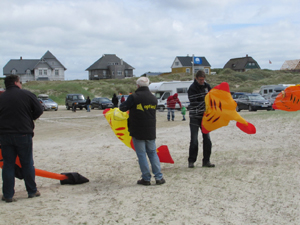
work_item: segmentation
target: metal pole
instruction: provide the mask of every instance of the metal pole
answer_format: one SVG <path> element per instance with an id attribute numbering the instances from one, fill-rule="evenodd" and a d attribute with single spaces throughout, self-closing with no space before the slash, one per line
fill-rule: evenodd
<path id="1" fill-rule="evenodd" d="M 192 56 L 192 80 L 194 80 L 194 53 Z"/>

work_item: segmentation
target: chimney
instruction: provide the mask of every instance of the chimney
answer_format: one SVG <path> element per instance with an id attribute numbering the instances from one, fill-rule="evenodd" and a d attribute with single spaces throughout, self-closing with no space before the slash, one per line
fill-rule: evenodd
<path id="1" fill-rule="evenodd" d="M 22 56 L 20 56 L 20 60 L 22 60 Z"/>
<path id="2" fill-rule="evenodd" d="M 123 65 L 123 59 L 121 59 L 121 65 Z"/>
<path id="3" fill-rule="evenodd" d="M 246 57 L 248 57 L 248 54 L 246 54 Z"/>

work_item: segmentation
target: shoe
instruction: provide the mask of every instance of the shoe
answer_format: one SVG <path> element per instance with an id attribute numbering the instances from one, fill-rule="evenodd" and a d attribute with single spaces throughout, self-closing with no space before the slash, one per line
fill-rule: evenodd
<path id="1" fill-rule="evenodd" d="M 170 121 L 170 119 L 167 120 Z"/>
<path id="2" fill-rule="evenodd" d="M 215 164 L 213 164 L 208 161 L 208 162 L 202 164 L 202 167 L 215 167 Z"/>
<path id="3" fill-rule="evenodd" d="M 41 195 L 39 191 L 37 189 L 36 193 L 32 194 L 28 194 L 28 198 L 40 197 L 39 196 Z"/>
<path id="4" fill-rule="evenodd" d="M 1 200 L 6 202 L 7 203 L 15 202 L 18 200 L 14 198 L 7 199 L 9 198 L 5 198 L 3 195 L 1 199 Z"/>
<path id="5" fill-rule="evenodd" d="M 187 119 L 182 119 L 182 121 L 185 121 Z"/>
<path id="6" fill-rule="evenodd" d="M 166 183 L 165 179 L 163 178 L 159 180 L 156 180 L 156 185 L 160 185 Z"/>
<path id="7" fill-rule="evenodd" d="M 151 185 L 150 181 L 147 181 L 143 179 L 140 180 L 139 181 L 138 179 L 137 184 L 144 185 Z"/>
<path id="8" fill-rule="evenodd" d="M 194 168 L 194 163 L 193 162 L 189 162 L 188 164 L 188 168 Z"/>
<path id="9" fill-rule="evenodd" d="M 171 120 L 174 121 L 174 119 Z"/>

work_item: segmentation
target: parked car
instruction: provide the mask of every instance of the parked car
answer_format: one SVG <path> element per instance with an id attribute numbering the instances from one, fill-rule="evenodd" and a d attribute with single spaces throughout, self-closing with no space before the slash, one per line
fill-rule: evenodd
<path id="1" fill-rule="evenodd" d="M 269 100 L 272 105 L 273 105 L 275 100 L 278 95 L 279 94 L 281 93 L 275 92 L 272 94 L 271 95 L 268 100 Z"/>
<path id="2" fill-rule="evenodd" d="M 47 99 L 39 99 L 39 100 L 42 105 L 44 109 L 44 111 L 50 110 L 54 110 L 57 111 L 58 109 L 58 104 L 51 99 L 49 98 Z"/>
<path id="3" fill-rule="evenodd" d="M 111 101 L 110 99 L 104 97 L 100 97 L 98 98 L 93 98 L 91 102 L 91 107 L 92 109 L 96 108 L 100 109 L 113 108 L 114 106 L 114 105 Z"/>
<path id="4" fill-rule="evenodd" d="M 236 99 L 235 100 L 237 104 L 236 111 L 245 110 L 253 111 L 262 110 L 272 110 L 272 105 L 269 101 L 264 98 L 259 94 L 243 94 L 245 95 L 241 95 Z"/>
<path id="5" fill-rule="evenodd" d="M 81 111 L 84 108 L 86 108 L 86 103 L 85 105 L 86 100 L 84 96 L 81 94 L 68 94 L 66 97 L 65 103 L 67 110 L 68 110 L 73 107 L 74 104 L 75 106 L 75 107 L 80 109 Z"/>
<path id="6" fill-rule="evenodd" d="M 237 99 L 240 95 L 250 94 L 251 93 L 243 92 L 231 92 L 232 97 L 233 99 Z"/>

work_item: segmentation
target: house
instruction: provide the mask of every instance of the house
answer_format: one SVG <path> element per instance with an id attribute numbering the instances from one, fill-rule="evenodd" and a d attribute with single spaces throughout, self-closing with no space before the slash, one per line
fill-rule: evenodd
<path id="1" fill-rule="evenodd" d="M 177 56 L 174 61 L 171 67 L 172 71 L 172 73 L 191 73 L 193 72 L 192 70 L 194 69 L 194 73 L 195 73 L 199 70 L 203 70 L 206 74 L 210 74 L 211 72 L 211 66 L 205 57 L 190 56 L 188 55 L 186 56 Z"/>
<path id="2" fill-rule="evenodd" d="M 114 54 L 104 54 L 103 56 L 88 68 L 85 70 L 89 72 L 89 80 L 110 79 L 123 79 L 127 77 L 133 77 L 133 70 L 134 68 L 118 57 Z"/>
<path id="3" fill-rule="evenodd" d="M 21 82 L 25 83 L 29 81 L 45 81 L 64 80 L 65 74 L 64 74 L 66 69 L 54 55 L 48 50 L 40 59 L 23 59 L 21 56 L 20 59 L 12 59 L 4 66 L 3 71 L 3 76 L 14 75 L 18 75 Z"/>
<path id="4" fill-rule="evenodd" d="M 280 70 L 295 70 L 299 71 L 300 69 L 300 59 L 296 59 L 298 60 L 286 60 L 282 66 Z"/>
<path id="5" fill-rule="evenodd" d="M 260 67 L 256 61 L 251 57 L 247 55 L 245 56 L 247 57 L 235 58 L 231 59 L 227 62 L 223 68 L 224 69 L 228 68 L 238 72 L 244 72 L 251 69 L 260 69 Z"/>

